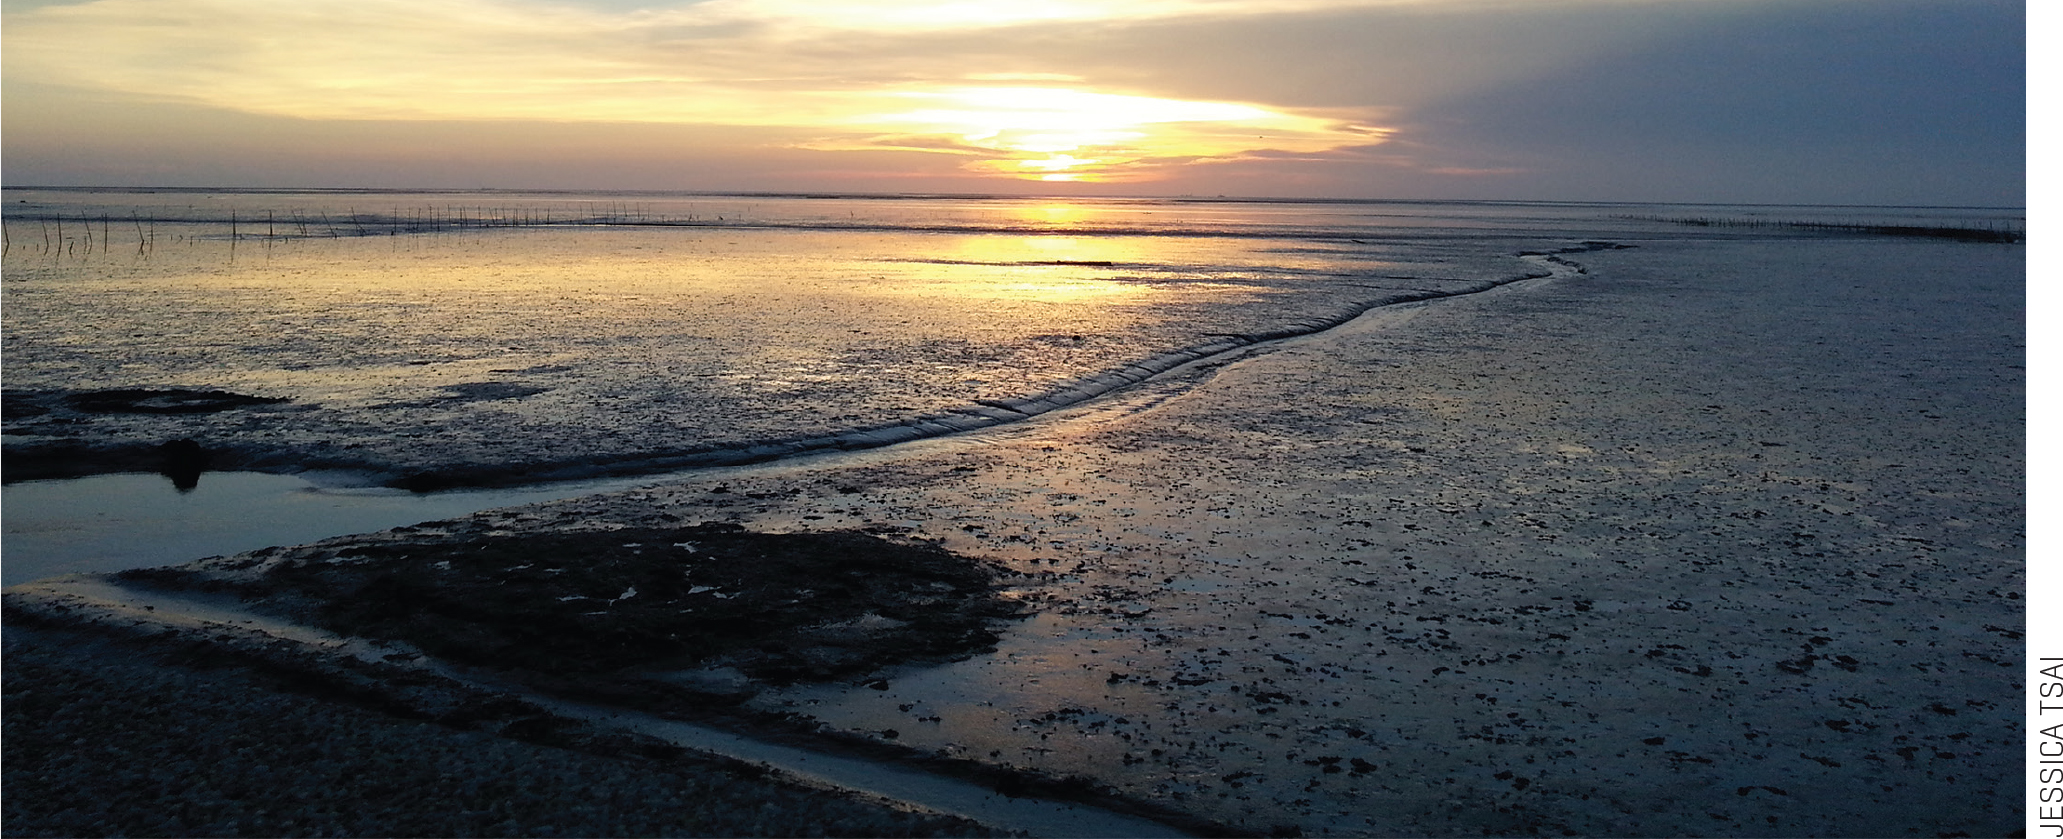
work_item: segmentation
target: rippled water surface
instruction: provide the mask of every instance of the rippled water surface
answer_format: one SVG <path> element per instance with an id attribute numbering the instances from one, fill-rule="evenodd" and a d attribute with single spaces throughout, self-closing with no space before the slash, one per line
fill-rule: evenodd
<path id="1" fill-rule="evenodd" d="M 765 200 L 729 209 L 682 201 L 661 209 L 604 201 L 585 215 L 542 201 L 473 209 L 420 203 L 359 220 L 343 195 L 314 210 L 307 195 L 130 195 L 151 207 L 53 206 L 39 219 L 10 221 L 6 273 L 9 439 L 23 444 L 128 442 L 143 446 L 183 437 L 262 469 L 320 464 L 385 474 L 618 460 L 883 427 L 1039 393 L 1155 355 L 1352 309 L 1386 294 L 1508 275 L 1523 268 L 1497 249 L 1369 243 L 1340 237 L 1353 220 L 1316 218 L 1308 209 L 1201 207 Z M 71 395 L 112 388 L 222 391 L 286 401 L 217 412 L 75 411 Z M 241 202 L 234 230 L 211 200 Z"/>
<path id="2" fill-rule="evenodd" d="M 1710 213 L 1707 209 L 1568 204 L 1364 203 L 463 193 L 8 190 L 5 271 L 9 453 L 146 451 L 169 440 L 196 440 L 217 468 L 361 470 L 369 480 L 435 486 L 526 481 L 664 469 L 713 451 L 777 456 L 797 442 L 912 428 L 926 433 L 1022 416 L 1028 403 L 1180 354 L 1312 328 L 1403 297 L 1459 293 L 1527 273 L 1519 252 L 1668 228 L 1652 218 Z M 270 401 L 186 410 L 94 394 L 114 390 L 227 392 Z"/>

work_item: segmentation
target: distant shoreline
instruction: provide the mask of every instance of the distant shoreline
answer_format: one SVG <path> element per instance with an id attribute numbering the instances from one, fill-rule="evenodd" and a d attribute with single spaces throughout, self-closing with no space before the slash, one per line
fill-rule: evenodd
<path id="1" fill-rule="evenodd" d="M 1576 201 L 1551 199 L 1354 198 L 1171 195 L 1163 194 L 1085 195 L 1062 193 L 931 193 L 594 189 L 568 189 L 501 187 L 453 188 L 415 187 L 259 187 L 3 185 L 0 191 L 43 191 L 89 193 L 210 193 L 269 195 L 314 194 L 358 195 L 379 194 L 418 195 L 630 195 L 695 198 L 786 198 L 836 200 L 956 200 L 1210 203 L 1392 205 L 1444 204 L 1490 206 L 1696 206 L 1753 208 L 1782 207 L 1838 209 L 1937 209 L 2027 211 L 2025 206 L 1907 204 L 1773 203 L 1711 202 L 1671 200 Z"/>

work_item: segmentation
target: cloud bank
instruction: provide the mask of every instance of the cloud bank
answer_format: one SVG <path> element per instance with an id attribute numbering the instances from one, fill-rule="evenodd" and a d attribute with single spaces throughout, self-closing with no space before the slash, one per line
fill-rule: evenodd
<path id="1" fill-rule="evenodd" d="M 1748 200 L 1888 200 L 1934 195 L 1941 203 L 2017 201 L 2017 173 L 2002 156 L 2024 136 L 2021 5 L 1987 0 L 1206 0 L 883 0 L 719 0 L 650 4 L 462 0 L 287 4 L 264 0 L 97 0 L 8 6 L 3 30 L 7 181 L 194 182 L 223 177 L 322 185 L 1011 190 L 1054 189 L 1321 195 Z M 1806 188 L 1787 170 L 1830 172 Z M 464 136 L 462 156 L 436 138 Z"/>

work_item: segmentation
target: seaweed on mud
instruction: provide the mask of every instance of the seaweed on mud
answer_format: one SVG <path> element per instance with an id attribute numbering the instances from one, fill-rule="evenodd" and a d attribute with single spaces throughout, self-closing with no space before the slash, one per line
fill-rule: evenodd
<path id="1" fill-rule="evenodd" d="M 482 381 L 443 386 L 440 395 L 418 400 L 384 403 L 382 409 L 399 409 L 422 408 L 456 404 L 519 399 L 547 392 L 552 388 L 497 381 Z"/>
<path id="2" fill-rule="evenodd" d="M 52 411 L 44 392 L 12 389 L 0 390 L 0 416 L 10 420 L 42 416 Z"/>
<path id="3" fill-rule="evenodd" d="M 238 408 L 285 403 L 288 399 L 245 395 L 216 390 L 162 389 L 135 389 L 131 388 L 68 393 L 64 398 L 66 405 L 81 412 L 94 413 L 188 414 L 219 412 Z"/>
<path id="4" fill-rule="evenodd" d="M 995 568 L 931 545 L 896 542 L 860 532 L 770 534 L 715 524 L 602 531 L 409 537 L 302 554 L 228 586 L 256 603 L 344 634 L 407 643 L 446 660 L 564 675 L 731 666 L 749 677 L 774 682 L 836 678 L 900 663 L 961 658 L 993 647 L 991 620 L 1016 615 L 1016 607 L 996 596 Z M 183 581 L 159 576 L 134 582 L 181 586 Z"/>

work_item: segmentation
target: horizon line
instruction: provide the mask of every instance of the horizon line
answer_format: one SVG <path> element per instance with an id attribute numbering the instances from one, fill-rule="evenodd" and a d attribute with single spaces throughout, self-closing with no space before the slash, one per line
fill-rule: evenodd
<path id="1" fill-rule="evenodd" d="M 1697 206 L 2005 210 L 2026 212 L 2026 205 L 1903 204 L 1665 200 L 1591 200 L 1519 198 L 1367 198 L 1254 196 L 1181 194 L 1133 194 L 1087 195 L 1057 193 L 917 192 L 879 192 L 827 190 L 727 190 L 484 187 L 306 187 L 99 185 L 0 184 L 0 190 L 33 190 L 62 192 L 303 194 L 310 193 L 360 194 L 548 194 L 594 194 L 816 199 L 825 200 L 923 200 L 927 199 L 990 200 L 1142 200 L 1203 203 L 1309 203 L 1365 204 L 1408 203 L 1543 205 L 1690 205 Z"/>

